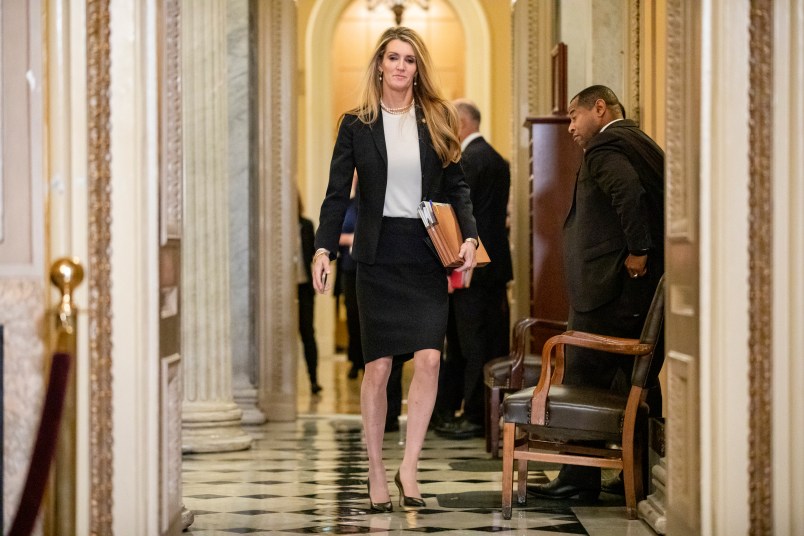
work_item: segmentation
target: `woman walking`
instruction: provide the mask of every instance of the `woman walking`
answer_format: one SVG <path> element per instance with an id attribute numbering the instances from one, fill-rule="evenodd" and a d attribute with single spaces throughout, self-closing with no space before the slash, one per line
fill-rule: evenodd
<path id="1" fill-rule="evenodd" d="M 452 203 L 466 242 L 460 247 L 464 264 L 457 270 L 464 271 L 474 268 L 477 233 L 468 189 L 461 170 L 457 112 L 435 86 L 429 54 L 418 33 L 403 26 L 386 29 L 378 43 L 363 80 L 359 105 L 342 116 L 332 158 L 328 188 L 321 210 L 312 271 L 316 292 L 325 292 L 331 262 L 336 251 L 355 169 L 359 178 L 358 220 L 351 254 L 357 263 L 356 281 L 365 368 L 361 391 L 361 409 L 369 463 L 368 488 L 371 511 L 392 511 L 382 450 L 386 404 L 385 391 L 393 360 L 413 356 L 414 371 L 408 395 L 408 414 L 405 451 L 395 479 L 401 507 L 425 507 L 418 485 L 417 465 L 436 397 L 439 362 L 447 325 L 448 301 L 446 272 L 433 249 L 416 209 L 422 199 Z"/>

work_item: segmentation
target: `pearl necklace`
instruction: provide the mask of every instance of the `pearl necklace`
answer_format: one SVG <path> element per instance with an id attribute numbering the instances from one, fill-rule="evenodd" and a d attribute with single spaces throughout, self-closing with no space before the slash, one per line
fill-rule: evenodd
<path id="1" fill-rule="evenodd" d="M 410 104 L 399 108 L 388 108 L 381 100 L 381 108 L 386 112 L 393 115 L 401 115 L 407 113 L 413 106 L 415 101 L 412 100 Z"/>

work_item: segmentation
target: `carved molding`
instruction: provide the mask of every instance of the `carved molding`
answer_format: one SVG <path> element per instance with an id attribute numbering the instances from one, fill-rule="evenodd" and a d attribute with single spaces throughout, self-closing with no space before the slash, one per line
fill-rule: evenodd
<path id="1" fill-rule="evenodd" d="M 271 130 L 274 140 L 271 146 L 272 171 L 269 182 L 269 187 L 272 191 L 270 213 L 277 215 L 272 222 L 272 229 L 278 230 L 280 236 L 292 235 L 287 228 L 292 222 L 289 216 L 289 207 L 283 204 L 286 178 L 295 176 L 290 171 L 291 163 L 287 161 L 286 155 L 288 139 L 284 136 L 293 132 L 287 113 L 278 113 L 274 116 Z M 287 103 L 288 95 L 283 95 L 281 82 L 284 77 L 284 62 L 281 52 L 270 64 L 271 92 L 270 110 L 282 110 Z M 289 24 L 282 6 L 283 0 L 272 2 L 271 26 L 270 37 L 272 42 L 271 48 L 276 51 L 283 51 L 283 25 Z M 292 326 L 285 322 L 278 322 L 274 324 L 273 337 L 274 341 L 272 352 L 273 356 L 282 356 L 284 341 L 288 339 Z M 284 304 L 295 299 L 286 295 L 272 301 L 272 318 L 279 319 L 289 310 Z M 272 273 L 280 275 L 283 271 L 283 265 L 288 257 L 277 255 L 270 255 Z M 284 378 L 289 374 L 287 361 L 280 358 L 274 362 L 279 366 L 276 378 Z M 283 285 L 284 291 L 296 287 L 292 285 Z"/>
<path id="2" fill-rule="evenodd" d="M 549 114 L 552 110 L 552 51 L 557 42 L 553 29 L 554 8 L 550 3 L 539 0 L 520 0 L 512 9 L 512 61 L 514 85 L 521 93 L 527 104 L 522 117 L 515 120 L 515 128 L 520 129 L 526 117 Z M 514 99 L 514 110 L 517 110 L 517 103 L 523 100 Z M 523 77 L 526 85 L 522 86 L 520 81 Z"/>
<path id="3" fill-rule="evenodd" d="M 772 458 L 772 291 L 773 226 L 772 205 L 773 83 L 773 0 L 752 0 L 750 13 L 749 122 L 749 298 L 750 302 L 749 319 L 749 468 L 750 534 L 755 535 L 769 535 L 773 533 Z"/>
<path id="4" fill-rule="evenodd" d="M 527 92 L 528 112 L 540 109 L 540 87 L 539 82 L 543 75 L 540 69 L 539 53 L 541 50 L 539 46 L 539 32 L 530 30 L 527 34 L 527 48 L 525 49 L 527 56 L 527 79 L 528 83 L 527 88 Z M 539 28 L 539 9 L 535 6 L 528 2 L 526 6 L 527 12 L 528 27 L 532 29 Z"/>
<path id="5" fill-rule="evenodd" d="M 87 0 L 86 7 L 87 99 L 88 157 L 89 239 L 88 290 L 89 296 L 88 313 L 89 321 L 90 431 L 89 458 L 92 462 L 90 480 L 90 534 L 112 534 L 112 448 L 113 444 L 112 425 L 112 317 L 111 294 L 111 222 L 110 125 L 109 93 L 110 89 L 110 31 L 109 0 Z"/>
<path id="6" fill-rule="evenodd" d="M 161 479 L 162 496 L 160 501 L 162 514 L 161 518 L 163 534 L 168 530 L 174 518 L 181 515 L 182 507 L 182 425 L 181 421 L 183 396 L 181 370 L 182 372 L 181 355 L 175 354 L 161 359 L 161 406 L 162 410 L 161 421 L 162 428 Z"/>
<path id="7" fill-rule="evenodd" d="M 0 284 L 0 325 L 4 325 L 3 356 L 3 416 L 4 420 L 3 455 L 3 526 L 8 527 L 16 509 L 27 473 L 32 448 L 37 429 L 44 393 L 43 365 L 45 350 L 43 339 L 45 290 L 41 281 L 37 279 L 1 279 Z"/>
<path id="8" fill-rule="evenodd" d="M 668 267 L 668 274 L 677 274 L 669 288 L 668 341 L 680 333 L 695 334 L 696 341 L 683 345 L 668 343 L 667 362 L 668 403 L 667 450 L 668 455 L 667 508 L 668 531 L 699 531 L 701 526 L 700 459 L 700 423 L 697 326 L 698 297 L 696 284 L 682 278 L 685 272 L 692 277 L 690 270 L 697 270 L 697 201 L 699 144 L 700 80 L 700 4 L 682 0 L 668 0 L 666 4 L 667 15 L 666 82 L 666 109 L 674 111 L 666 115 L 666 187 L 667 235 L 671 243 L 667 249 L 691 255 L 684 263 Z"/>
<path id="9" fill-rule="evenodd" d="M 680 125 L 680 114 L 668 114 L 666 120 L 667 127 L 666 154 L 666 189 L 667 233 L 670 238 L 686 236 L 684 232 L 687 227 L 684 217 L 685 198 L 686 190 L 682 182 L 683 152 L 683 137 Z M 681 110 L 683 96 L 679 86 L 683 84 L 681 67 L 683 60 L 683 23 L 681 11 L 682 0 L 667 0 L 667 88 L 666 97 L 668 110 Z"/>
<path id="10" fill-rule="evenodd" d="M 295 144 L 296 101 L 295 88 L 296 73 L 295 54 L 296 4 L 289 0 L 268 0 L 258 3 L 257 11 L 258 29 L 257 41 L 258 87 L 258 176 L 261 223 L 259 227 L 259 280 L 258 315 L 258 332 L 260 383 L 260 406 L 268 420 L 293 420 L 296 415 L 296 388 L 297 336 L 295 266 L 293 262 L 298 232 L 296 194 L 291 178 L 295 177 Z"/>
<path id="11" fill-rule="evenodd" d="M 181 59 L 181 0 L 162 0 L 160 7 L 162 13 L 158 20 L 160 51 L 159 93 L 160 105 L 160 277 L 161 295 L 160 312 L 162 337 L 169 333 L 171 343 L 161 342 L 160 354 L 167 354 L 180 345 L 180 323 L 167 323 L 163 320 L 180 314 L 180 269 L 172 261 L 180 263 L 182 216 L 183 149 L 182 136 Z M 161 534 L 169 533 L 171 526 L 181 522 L 184 508 L 182 502 L 182 435 L 181 415 L 183 395 L 181 354 L 175 353 L 161 358 L 160 383 L 160 419 L 161 427 L 160 448 L 160 505 Z"/>
<path id="12" fill-rule="evenodd" d="M 524 126 L 526 118 L 550 113 L 552 106 L 552 70 L 551 51 L 555 45 L 554 26 L 553 22 L 555 10 L 552 2 L 544 2 L 540 0 L 519 0 L 512 6 L 511 17 L 512 61 L 511 65 L 512 95 L 512 129 L 513 155 L 511 162 L 513 217 L 511 224 L 512 230 L 511 248 L 515 259 L 515 279 L 530 280 L 530 169 L 529 161 L 530 155 L 529 129 Z M 528 285 L 518 285 L 515 290 L 511 305 L 518 316 L 527 316 L 530 311 L 530 290 Z"/>
<path id="13" fill-rule="evenodd" d="M 697 441 L 691 441 L 699 435 L 694 427 L 698 419 L 668 418 L 666 429 L 666 452 L 670 453 L 667 483 L 672 509 L 683 515 L 686 520 L 692 520 L 699 516 L 697 494 L 689 492 L 699 488 Z M 671 350 L 667 353 L 668 377 L 668 407 L 672 408 L 672 415 L 684 415 L 697 411 L 696 391 L 698 387 L 692 380 L 694 357 Z"/>
<path id="14" fill-rule="evenodd" d="M 631 118 L 639 125 L 641 120 L 640 81 L 641 41 L 642 10 L 641 9 L 640 0 L 630 0 L 629 7 L 630 14 L 629 19 L 630 23 L 629 34 L 629 54 L 627 59 L 631 108 L 629 112 Z"/>
<path id="15" fill-rule="evenodd" d="M 181 22 L 180 0 L 163 0 L 163 25 L 161 88 L 160 95 L 161 101 L 161 163 L 160 186 L 161 190 L 160 241 L 164 246 L 169 239 L 180 239 L 182 222 L 182 155 L 181 44 L 180 26 Z"/>
<path id="16" fill-rule="evenodd" d="M 698 61 L 689 61 L 693 57 L 689 9 L 684 0 L 667 0 L 667 74 L 666 109 L 677 111 L 666 115 L 666 180 L 667 236 L 672 240 L 694 241 L 694 212 L 692 188 L 697 176 L 697 162 L 690 158 L 691 153 L 685 150 L 687 144 L 698 138 L 692 127 L 698 124 L 698 119 L 689 106 L 689 86 L 699 77 L 693 72 Z"/>

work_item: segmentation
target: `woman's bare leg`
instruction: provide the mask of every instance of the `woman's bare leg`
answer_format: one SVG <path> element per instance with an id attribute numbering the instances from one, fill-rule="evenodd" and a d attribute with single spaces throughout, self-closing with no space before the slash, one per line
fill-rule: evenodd
<path id="1" fill-rule="evenodd" d="M 426 349 L 415 352 L 413 360 L 414 364 L 414 371 L 408 395 L 406 442 L 404 454 L 399 470 L 402 484 L 406 495 L 410 497 L 421 497 L 418 486 L 417 475 L 417 467 L 424 440 L 435 403 L 438 386 L 438 375 L 441 355 L 440 351 L 433 349 Z"/>
<path id="2" fill-rule="evenodd" d="M 389 356 L 366 363 L 361 388 L 361 414 L 366 441 L 369 466 L 369 478 L 371 493 L 371 500 L 375 503 L 384 503 L 390 500 L 388 491 L 386 474 L 382 456 L 383 438 L 387 407 L 387 401 L 386 388 L 391 369 L 392 360 Z"/>

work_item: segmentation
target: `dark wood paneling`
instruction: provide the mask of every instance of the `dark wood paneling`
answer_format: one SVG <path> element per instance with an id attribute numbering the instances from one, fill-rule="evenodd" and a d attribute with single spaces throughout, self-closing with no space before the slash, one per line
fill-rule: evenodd
<path id="1" fill-rule="evenodd" d="M 566 321 L 568 316 L 567 292 L 564 274 L 562 233 L 563 225 L 572 203 L 576 174 L 582 158 L 582 151 L 574 142 L 568 131 L 569 117 L 556 115 L 526 119 L 525 127 L 530 130 L 531 185 L 530 189 L 531 203 L 531 302 L 530 313 L 533 317 L 558 321 Z M 539 351 L 543 343 L 556 332 L 541 329 L 534 333 L 533 350 Z"/>

